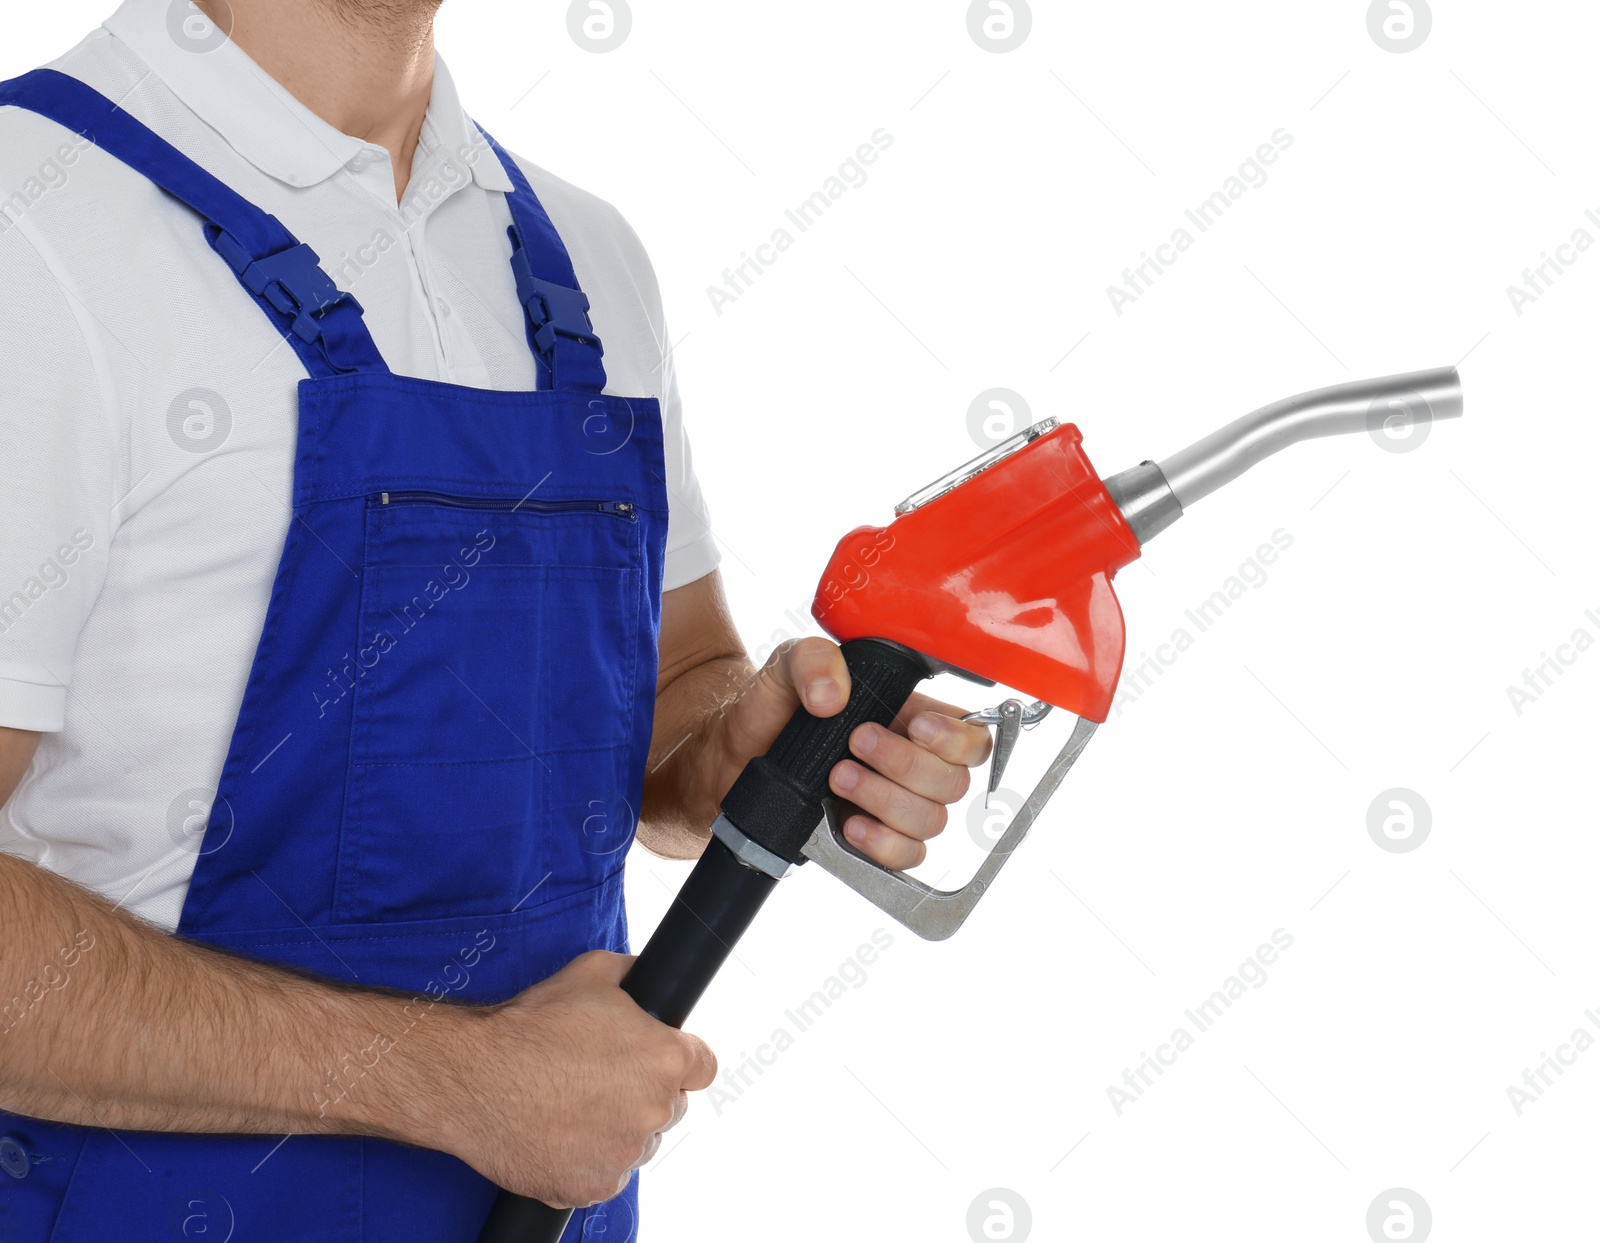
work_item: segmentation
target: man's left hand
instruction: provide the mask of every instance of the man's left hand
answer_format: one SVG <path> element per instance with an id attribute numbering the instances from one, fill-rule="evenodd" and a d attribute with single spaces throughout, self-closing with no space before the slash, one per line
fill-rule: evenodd
<path id="1" fill-rule="evenodd" d="M 926 841 L 941 832 L 948 821 L 947 807 L 967 795 L 971 768 L 985 762 L 992 747 L 988 728 L 960 721 L 964 710 L 916 692 L 889 729 L 870 723 L 858 727 L 849 738 L 852 758 L 839 762 L 830 773 L 830 791 L 850 804 L 843 828 L 852 845 L 888 868 L 903 869 L 919 865 L 926 856 Z M 717 737 L 729 785 L 747 761 L 766 752 L 798 706 L 802 705 L 816 717 L 830 717 L 845 709 L 850 694 L 850 677 L 839 647 L 826 639 L 808 638 L 782 644 L 751 683 L 724 711 Z"/>

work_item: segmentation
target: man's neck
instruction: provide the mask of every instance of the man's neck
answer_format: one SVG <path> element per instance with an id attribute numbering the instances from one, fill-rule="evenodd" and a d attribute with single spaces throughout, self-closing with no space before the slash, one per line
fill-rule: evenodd
<path id="1" fill-rule="evenodd" d="M 403 198 L 433 86 L 433 20 L 440 0 L 194 0 L 197 4 L 247 55 L 312 112 L 342 132 L 388 149 L 394 169 L 397 200 Z"/>

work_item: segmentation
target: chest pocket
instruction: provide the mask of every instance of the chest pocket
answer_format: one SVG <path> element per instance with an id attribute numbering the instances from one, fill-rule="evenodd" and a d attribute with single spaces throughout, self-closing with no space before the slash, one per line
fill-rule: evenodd
<path id="1" fill-rule="evenodd" d="M 649 623 L 644 600 L 640 524 L 631 504 L 605 498 L 478 498 L 395 491 L 368 499 L 358 647 L 342 674 L 354 684 L 349 778 L 340 844 L 335 919 L 342 921 L 433 918 L 510 911 L 537 887 L 545 897 L 594 884 L 615 867 L 632 834 L 635 796 L 628 792 L 640 647 Z"/>

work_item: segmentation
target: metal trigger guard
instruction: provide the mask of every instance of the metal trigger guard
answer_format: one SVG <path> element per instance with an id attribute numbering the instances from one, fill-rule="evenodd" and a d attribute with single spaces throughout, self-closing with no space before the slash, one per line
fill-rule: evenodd
<path id="1" fill-rule="evenodd" d="M 949 938 L 962 926 L 1067 774 L 1094 733 L 1096 723 L 1080 717 L 1070 737 L 967 884 L 957 890 L 943 891 L 902 873 L 885 869 L 850 846 L 843 837 L 836 802 L 831 796 L 823 800 L 825 817 L 801 851 L 804 855 L 923 939 L 937 941 Z"/>

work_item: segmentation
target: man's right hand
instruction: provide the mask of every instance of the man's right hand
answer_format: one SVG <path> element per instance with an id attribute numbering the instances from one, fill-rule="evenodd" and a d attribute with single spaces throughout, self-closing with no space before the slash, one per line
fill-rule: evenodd
<path id="1" fill-rule="evenodd" d="M 471 1104 L 455 1112 L 446 1148 L 504 1189 L 557 1206 L 584 1206 L 608 1199 L 623 1190 L 631 1173 L 654 1155 L 663 1133 L 681 1119 L 687 1108 L 687 1092 L 707 1088 L 717 1074 L 715 1057 L 703 1041 L 662 1024 L 641 1010 L 619 986 L 634 959 L 596 950 L 579 957 L 555 975 L 499 1006 L 455 1012 L 467 1020 L 468 1034 L 448 1051 L 455 1082 Z"/>
<path id="2" fill-rule="evenodd" d="M 0 997 L 0 1110 L 74 1125 L 177 1132 L 371 1135 L 452 1153 L 504 1188 L 560 1206 L 593 1204 L 617 1194 L 687 1108 L 686 1091 L 704 1089 L 715 1077 L 716 1061 L 705 1044 L 649 1017 L 618 987 L 633 958 L 598 951 L 580 956 L 555 975 L 500 1005 L 439 1004 L 416 1017 L 417 998 L 323 982 L 167 935 L 96 895 L 28 861 L 0 852 L 0 982 L 37 980 L 18 1000 L 15 982 Z M 31 755 L 38 736 L 0 729 L 0 806 Z M 330 1077 L 358 1050 L 383 1052 L 328 1108 Z M 54 963 L 77 946 L 69 979 Z"/>

